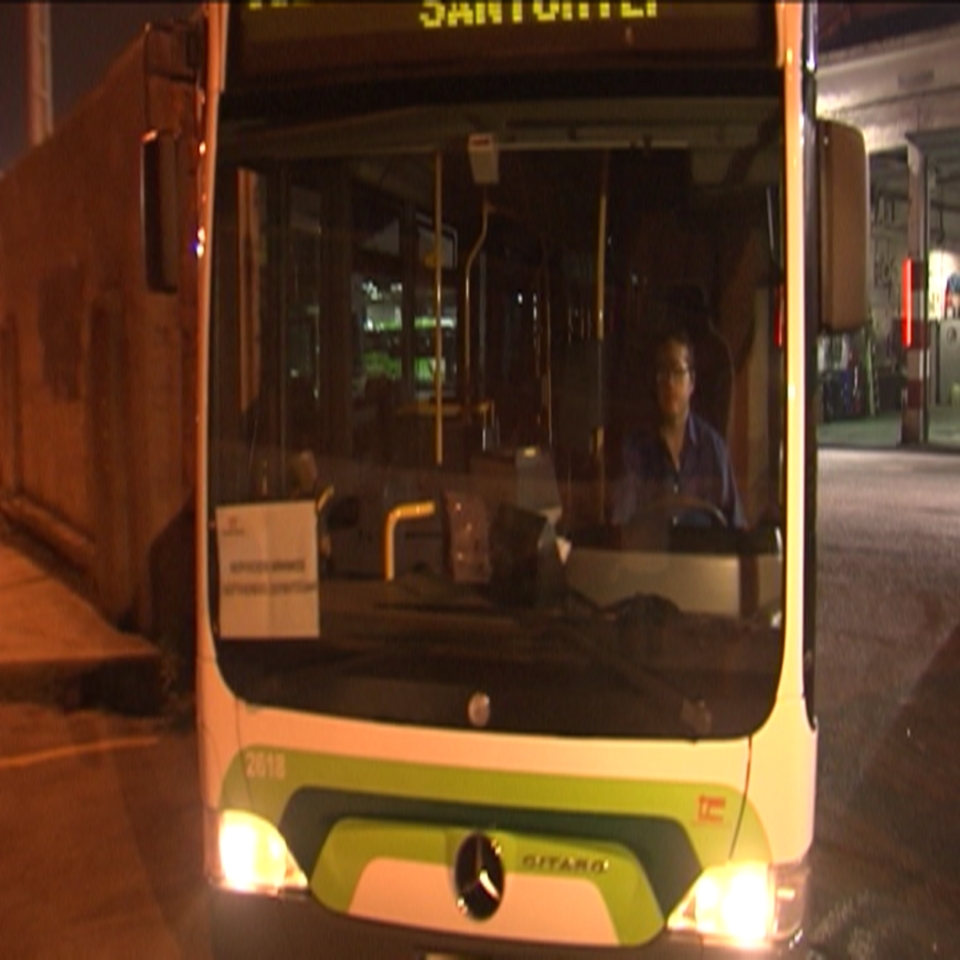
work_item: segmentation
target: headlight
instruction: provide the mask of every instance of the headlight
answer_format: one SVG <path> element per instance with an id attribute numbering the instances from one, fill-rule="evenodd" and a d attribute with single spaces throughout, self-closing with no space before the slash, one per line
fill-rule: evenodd
<path id="1" fill-rule="evenodd" d="M 245 811 L 228 810 L 223 812 L 209 811 L 207 826 L 208 841 L 216 848 L 209 850 L 208 861 L 214 882 L 233 890 L 274 894 L 287 890 L 301 890 L 307 887 L 307 879 L 291 855 L 283 838 L 277 829 L 266 820 Z"/>
<path id="2" fill-rule="evenodd" d="M 700 877 L 668 919 L 668 928 L 674 931 L 694 932 L 709 939 L 731 942 L 743 947 L 790 939 L 800 931 L 805 913 L 808 870 L 806 863 L 772 867 L 762 863 L 748 862 L 728 864 L 707 869 Z"/>

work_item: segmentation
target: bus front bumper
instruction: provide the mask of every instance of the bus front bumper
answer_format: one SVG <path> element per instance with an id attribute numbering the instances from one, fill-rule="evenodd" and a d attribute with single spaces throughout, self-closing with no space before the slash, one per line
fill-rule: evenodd
<path id="1" fill-rule="evenodd" d="M 308 895 L 270 897 L 211 888 L 210 893 L 211 942 L 214 958 L 236 958 L 273 956 L 291 958 L 324 956 L 325 960 L 353 960 L 370 957 L 379 960 L 603 960 L 788 960 L 809 957 L 804 939 L 748 950 L 707 943 L 697 936 L 666 933 L 644 946 L 600 949 L 547 944 L 511 943 L 478 938 L 467 938 L 355 919 L 331 912 Z"/>

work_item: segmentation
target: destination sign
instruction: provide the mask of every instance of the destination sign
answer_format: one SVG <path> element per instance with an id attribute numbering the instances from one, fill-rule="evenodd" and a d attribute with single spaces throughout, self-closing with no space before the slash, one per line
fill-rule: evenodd
<path id="1" fill-rule="evenodd" d="M 545 60 L 611 66 L 644 60 L 669 63 L 702 62 L 703 57 L 737 58 L 773 66 L 775 46 L 774 4 L 767 0 L 733 3 L 706 3 L 681 0 L 610 0 L 604 3 L 581 0 L 499 0 L 394 2 L 331 2 L 327 0 L 250 0 L 231 6 L 229 85 L 239 86 L 265 78 L 347 82 L 358 74 L 366 80 L 412 72 L 423 74 L 438 68 L 457 74 L 493 73 L 506 66 L 532 70 Z"/>
<path id="2" fill-rule="evenodd" d="M 646 2 L 522 2 L 516 0 L 507 3 L 487 2 L 465 3 L 423 2 L 419 21 L 425 29 L 499 27 L 524 24 L 549 24 L 600 21 L 619 19 L 627 21 L 655 18 L 657 14 L 657 0 Z"/>
<path id="3" fill-rule="evenodd" d="M 658 5 L 657 0 L 646 0 L 642 2 L 574 2 L 570 0 L 508 0 L 504 2 L 481 0 L 474 2 L 444 2 L 440 0 L 424 0 L 420 4 L 419 23 L 425 29 L 498 27 L 527 24 L 548 24 L 619 20 L 628 21 L 656 18 Z M 288 8 L 330 5 L 326 0 L 248 0 L 247 7 L 251 10 L 275 10 Z"/>

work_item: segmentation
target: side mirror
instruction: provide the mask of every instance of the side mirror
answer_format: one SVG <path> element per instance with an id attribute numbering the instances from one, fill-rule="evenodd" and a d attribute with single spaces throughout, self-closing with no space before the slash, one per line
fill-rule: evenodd
<path id="1" fill-rule="evenodd" d="M 149 289 L 155 292 L 172 293 L 178 289 L 180 261 L 180 242 L 178 174 L 177 165 L 177 140 L 173 134 L 153 131 L 144 136 L 141 143 L 141 223 L 145 274 Z"/>
<path id="2" fill-rule="evenodd" d="M 817 140 L 821 263 L 820 284 L 820 324 L 823 331 L 833 333 L 851 332 L 862 328 L 869 319 L 868 269 L 869 233 L 868 196 L 868 166 L 863 136 L 857 129 L 831 121 L 819 120 L 817 124 Z"/>

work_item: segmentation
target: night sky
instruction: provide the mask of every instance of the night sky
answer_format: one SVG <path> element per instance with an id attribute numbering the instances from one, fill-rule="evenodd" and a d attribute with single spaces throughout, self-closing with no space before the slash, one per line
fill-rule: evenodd
<path id="1" fill-rule="evenodd" d="M 61 2 L 51 4 L 51 32 L 52 36 L 54 125 L 66 116 L 84 94 L 96 86 L 114 60 L 150 21 L 189 16 L 196 5 L 189 3 L 91 3 Z M 0 3 L 0 170 L 7 169 L 26 148 L 24 36 L 25 32 L 23 4 Z"/>

